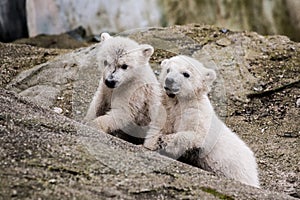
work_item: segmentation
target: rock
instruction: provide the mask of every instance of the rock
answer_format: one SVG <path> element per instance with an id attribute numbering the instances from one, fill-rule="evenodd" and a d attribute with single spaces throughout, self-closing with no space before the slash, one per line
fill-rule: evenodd
<path id="1" fill-rule="evenodd" d="M 81 41 L 79 35 L 78 38 L 73 38 L 76 37 L 76 36 L 74 32 L 71 33 L 64 33 L 56 35 L 47 35 L 43 34 L 30 38 L 24 38 L 14 41 L 14 43 L 19 44 L 27 44 L 33 46 L 41 47 L 45 48 L 49 48 L 68 49 L 73 49 L 88 46 L 87 42 Z M 74 35 L 69 35 L 72 34 Z"/>
<path id="2" fill-rule="evenodd" d="M 63 112 L 62 108 L 57 107 L 53 107 L 53 111 L 59 114 L 63 113 Z"/>
<path id="3" fill-rule="evenodd" d="M 209 179 L 201 170 L 173 161 L 170 166 L 160 167 L 171 160 L 115 138 L 97 132 L 79 123 L 85 114 L 89 103 L 96 89 L 102 70 L 96 61 L 96 56 L 101 46 L 97 44 L 71 51 L 59 51 L 57 57 L 42 60 L 39 56 L 47 52 L 52 54 L 54 50 L 38 49 L 24 45 L 0 44 L 3 57 L 0 75 L 6 78 L 1 87 L 24 96 L 32 102 L 30 103 L 19 96 L 3 90 L 1 109 L 2 123 L 0 128 L 4 133 L 0 136 L 6 138 L 7 148 L 16 153 L 11 155 L 7 149 L 2 156 L 6 158 L 0 166 L 6 169 L 6 163 L 10 163 L 11 156 L 15 161 L 12 170 L 26 170 L 14 167 L 26 163 L 22 156 L 30 155 L 24 150 L 31 150 L 34 163 L 29 169 L 38 165 L 39 173 L 32 172 L 32 176 L 38 175 L 39 180 L 45 180 L 37 186 L 41 187 L 39 195 L 54 194 L 58 197 L 65 192 L 70 196 L 74 190 L 70 185 L 77 185 L 78 195 L 88 195 L 97 196 L 96 191 L 101 191 L 100 195 L 117 198 L 123 195 L 127 198 L 157 197 L 159 193 L 169 198 L 194 198 L 198 195 L 213 194 L 218 198 L 223 194 L 232 198 L 243 199 L 249 194 L 253 198 L 288 198 L 262 190 L 245 189 L 246 193 L 227 193 L 229 187 L 238 190 L 245 191 L 230 181 L 228 185 L 220 183 L 215 176 L 209 175 Z M 282 36 L 262 36 L 255 33 L 226 31 L 222 32 L 220 28 L 210 26 L 191 25 L 163 28 L 153 28 L 139 32 L 132 31 L 125 34 L 141 43 L 149 43 L 156 48 L 151 60 L 152 67 L 159 73 L 159 64 L 163 59 L 179 54 L 184 54 L 195 57 L 208 67 L 216 70 L 218 77 L 210 96 L 216 111 L 229 127 L 239 135 L 253 150 L 258 161 L 262 189 L 289 194 L 295 196 L 299 182 L 299 128 L 298 123 L 299 109 L 295 103 L 300 96 L 299 81 L 300 45 Z M 56 179 L 55 185 L 65 186 L 68 190 L 50 189 L 47 184 L 50 179 Z M 8 74 L 21 59 L 23 64 L 14 73 Z M 50 110 L 56 107 L 63 109 L 61 116 Z M 22 178 L 14 174 L 13 179 L 18 183 L 25 183 Z M 30 195 L 27 192 L 16 190 L 18 195 Z M 285 133 L 293 133 L 293 137 L 280 137 Z M 231 42 L 224 45 L 216 44 L 222 40 Z M 180 166 L 188 167 L 187 171 L 182 172 Z M 18 102 L 18 108 L 14 107 L 11 101 Z M 151 160 L 147 155 L 153 155 L 156 160 Z M 28 148 L 28 145 L 34 145 L 37 149 Z M 26 110 L 17 117 L 19 110 Z M 21 49 L 21 54 L 5 52 L 16 52 Z M 19 153 L 23 159 L 15 159 L 14 155 L 18 158 Z M 43 175 L 39 175 L 40 171 L 45 171 Z M 172 173 L 180 168 L 179 173 Z M 148 172 L 149 168 L 157 170 Z M 26 138 L 26 134 L 34 134 Z M 211 179 L 216 181 L 211 185 Z M 127 169 L 120 174 L 123 168 Z M 182 177 L 188 174 L 187 179 Z M 254 196 L 263 194 L 267 196 Z M 165 187 L 162 183 L 168 183 Z M 133 188 L 127 188 L 131 184 Z M 84 166 L 84 171 L 80 166 Z M 254 89 L 258 86 L 259 90 Z"/>
<path id="4" fill-rule="evenodd" d="M 17 74 L 26 69 L 29 69 L 37 65 L 45 62 L 52 59 L 58 55 L 68 52 L 67 50 L 53 49 L 43 49 L 27 45 L 6 44 L 0 42 L 0 64 L 1 68 L 0 79 L 0 87 L 3 87 L 9 83 Z"/>
<path id="5" fill-rule="evenodd" d="M 77 114 L 80 113 L 79 120 L 84 115 L 87 107 L 90 100 L 87 96 L 91 97 L 98 83 L 94 80 L 98 80 L 101 73 L 101 69 L 96 62 L 96 54 L 99 48 L 99 45 L 94 45 L 84 49 L 79 49 L 73 52 L 58 57 L 51 61 L 34 67 L 21 73 L 5 87 L 9 89 L 36 100 L 39 105 L 45 105 L 49 107 L 62 107 L 58 105 L 62 100 L 68 103 L 68 107 L 65 109 L 73 111 L 71 113 L 67 113 L 69 117 L 71 114 L 73 118 L 77 119 Z M 86 87 L 93 88 L 92 90 L 86 90 Z M 85 105 L 84 107 L 76 106 L 78 105 Z"/>
<path id="6" fill-rule="evenodd" d="M 225 47 L 230 45 L 231 43 L 232 42 L 228 39 L 226 38 L 222 38 L 218 40 L 217 39 L 216 44 L 222 47 Z"/>
<path id="7" fill-rule="evenodd" d="M 0 158 L 0 184 L 1 198 L 8 199 L 12 197 L 20 199 L 34 199 L 43 198 L 68 199 L 72 198 L 89 199 L 109 198 L 142 199 L 158 198 L 171 199 L 180 199 L 184 198 L 197 199 L 216 199 L 220 198 L 233 199 L 293 199 L 287 195 L 255 188 L 233 181 L 218 178 L 209 173 L 173 160 L 155 153 L 100 132 L 49 110 L 38 106 L 24 98 L 0 88 L 0 126 L 1 130 L 0 139 L 2 144 Z M 24 149 L 31 150 L 31 154 L 25 153 Z"/>

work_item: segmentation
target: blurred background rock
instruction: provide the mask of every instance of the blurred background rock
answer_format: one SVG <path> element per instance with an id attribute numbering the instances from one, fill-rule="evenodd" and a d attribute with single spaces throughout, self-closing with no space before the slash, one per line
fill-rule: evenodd
<path id="1" fill-rule="evenodd" d="M 285 35 L 296 41 L 300 41 L 300 1 L 298 0 L 200 0 L 141 0 L 137 1 L 133 0 L 42 0 L 0 0 L 0 41 L 8 42 L 23 37 L 32 37 L 41 34 L 58 34 L 72 30 L 83 25 L 87 35 L 94 35 L 104 31 L 113 32 L 120 32 L 131 29 L 138 28 L 156 26 L 166 26 L 178 24 L 181 25 L 190 23 L 194 23 L 215 25 L 228 28 L 232 30 L 244 30 L 255 31 L 264 35 L 280 34 Z"/>

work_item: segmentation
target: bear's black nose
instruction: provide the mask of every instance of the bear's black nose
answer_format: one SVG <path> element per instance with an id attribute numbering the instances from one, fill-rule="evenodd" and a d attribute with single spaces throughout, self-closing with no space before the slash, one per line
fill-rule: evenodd
<path id="1" fill-rule="evenodd" d="M 105 81 L 105 85 L 109 88 L 115 88 L 116 82 L 112 80 L 108 80 L 106 79 Z"/>

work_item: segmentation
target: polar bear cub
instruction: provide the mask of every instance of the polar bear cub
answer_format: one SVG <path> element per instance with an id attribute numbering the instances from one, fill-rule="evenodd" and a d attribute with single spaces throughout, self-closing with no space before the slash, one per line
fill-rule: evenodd
<path id="1" fill-rule="evenodd" d="M 166 124 L 161 128 L 156 127 L 149 130 L 147 137 L 144 143 L 144 147 L 154 150 L 158 150 L 164 154 L 177 159 L 179 158 L 185 160 L 185 162 L 239 181 L 252 186 L 259 187 L 257 165 L 253 153 L 247 145 L 220 120 L 216 115 L 210 102 L 207 95 L 216 76 L 213 70 L 205 68 L 201 63 L 194 59 L 186 56 L 178 56 L 162 61 L 162 71 L 160 77 L 160 81 L 166 93 L 163 103 L 166 110 Z"/>
<path id="2" fill-rule="evenodd" d="M 156 104 L 161 102 L 161 90 L 158 81 L 149 64 L 149 60 L 154 51 L 152 46 L 145 44 L 140 45 L 136 42 L 128 38 L 122 37 L 113 37 L 106 33 L 101 34 L 101 47 L 98 56 L 99 65 L 104 68 L 97 90 L 90 105 L 86 115 L 85 120 L 97 128 L 107 133 L 113 133 L 119 130 L 126 134 L 135 138 L 141 138 L 143 140 L 150 124 L 154 121 L 155 115 L 157 108 Z"/>

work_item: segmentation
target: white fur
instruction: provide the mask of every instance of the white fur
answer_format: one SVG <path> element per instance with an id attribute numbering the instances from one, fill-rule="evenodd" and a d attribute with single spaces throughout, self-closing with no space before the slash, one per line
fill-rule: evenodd
<path id="1" fill-rule="evenodd" d="M 101 34 L 101 49 L 98 56 L 100 66 L 105 68 L 101 78 L 98 88 L 94 96 L 84 120 L 91 122 L 92 125 L 103 131 L 108 133 L 120 130 L 132 136 L 140 138 L 144 138 L 150 123 L 154 123 L 155 115 L 157 108 L 156 104 L 160 104 L 161 93 L 159 84 L 148 62 L 154 50 L 152 46 L 144 44 L 140 45 L 131 39 L 122 37 L 113 37 L 106 33 Z M 108 87 L 105 83 L 106 81 L 115 83 L 114 88 Z M 122 69 L 123 64 L 127 66 L 127 69 Z"/>
<path id="2" fill-rule="evenodd" d="M 162 62 L 162 69 L 160 81 L 166 92 L 170 97 L 166 95 L 163 101 L 166 111 L 166 123 L 162 128 L 154 127 L 148 131 L 144 146 L 150 149 L 155 150 L 159 149 L 163 153 L 174 158 L 178 158 L 182 156 L 189 150 L 200 149 L 199 153 L 190 158 L 189 162 L 199 167 L 225 176 L 259 188 L 257 165 L 253 153 L 248 146 L 219 119 L 215 113 L 207 95 L 210 89 L 212 83 L 217 76 L 213 70 L 205 68 L 201 63 L 194 59 L 184 56 L 177 56 Z"/>

